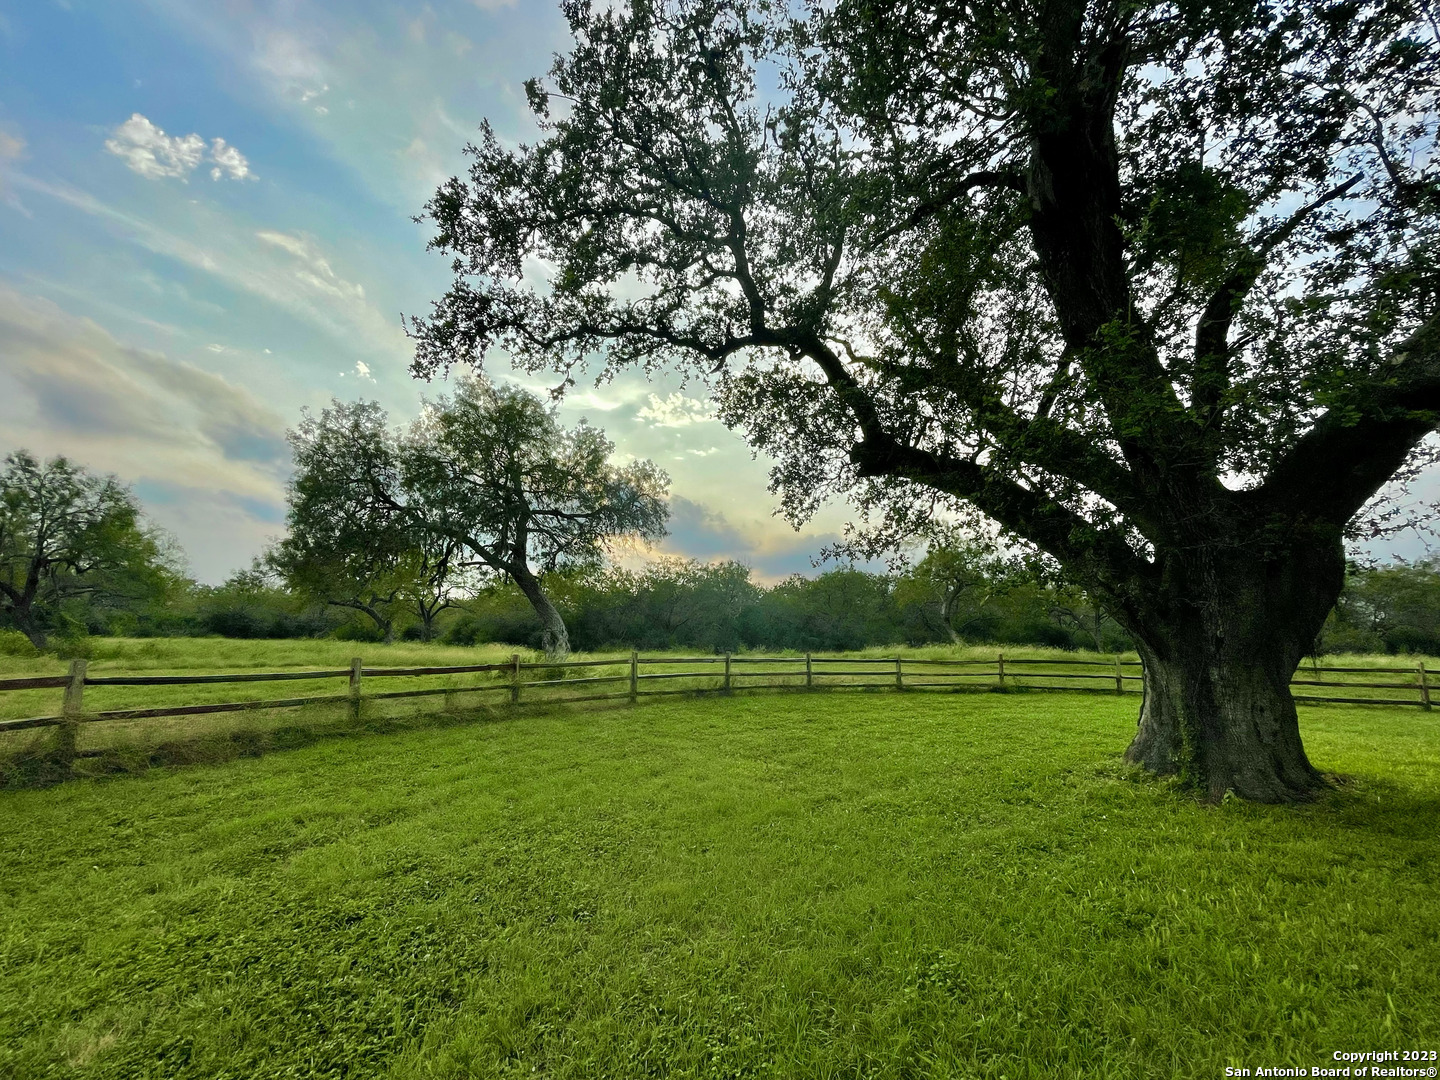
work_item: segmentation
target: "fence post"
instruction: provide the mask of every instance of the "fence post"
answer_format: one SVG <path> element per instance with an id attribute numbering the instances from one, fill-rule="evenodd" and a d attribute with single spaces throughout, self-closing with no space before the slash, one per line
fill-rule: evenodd
<path id="1" fill-rule="evenodd" d="M 724 673 L 723 690 L 726 695 L 732 693 L 732 667 L 731 654 L 727 652 L 724 658 Z"/>
<path id="2" fill-rule="evenodd" d="M 805 655 L 806 683 L 805 683 L 807 690 L 813 689 L 813 675 L 812 654 L 808 651 Z"/>
<path id="3" fill-rule="evenodd" d="M 1417 668 L 1422 708 L 1428 711 L 1431 709 L 1431 703 L 1426 670 L 1423 661 L 1418 663 Z"/>
<path id="4" fill-rule="evenodd" d="M 1005 670 L 1003 653 L 998 654 L 998 680 L 1001 688 L 1005 687 Z"/>
<path id="5" fill-rule="evenodd" d="M 512 654 L 511 661 L 511 704 L 518 704 L 520 700 L 520 654 Z"/>
<path id="6" fill-rule="evenodd" d="M 349 693 L 350 700 L 349 704 L 351 721 L 358 721 L 360 717 L 363 666 L 361 657 L 355 657 L 350 660 Z"/>
<path id="7" fill-rule="evenodd" d="M 1124 692 L 1123 681 L 1123 671 L 1121 657 L 1117 654 L 1115 661 L 1115 672 L 1116 694 L 1121 696 Z"/>
<path id="8" fill-rule="evenodd" d="M 73 659 L 68 674 L 69 680 L 65 688 L 62 710 L 63 721 L 57 734 L 57 754 L 68 767 L 75 757 L 78 738 L 78 729 L 80 717 L 83 712 L 83 697 L 87 663 L 86 659 Z"/>
<path id="9" fill-rule="evenodd" d="M 903 690 L 902 658 L 898 656 L 895 659 L 895 686 L 897 690 Z"/>
<path id="10" fill-rule="evenodd" d="M 638 696 L 638 650 L 632 650 L 630 661 L 629 690 L 629 699 L 632 704 L 636 703 Z M 728 687 L 728 656 L 727 658 L 727 689 Z"/>

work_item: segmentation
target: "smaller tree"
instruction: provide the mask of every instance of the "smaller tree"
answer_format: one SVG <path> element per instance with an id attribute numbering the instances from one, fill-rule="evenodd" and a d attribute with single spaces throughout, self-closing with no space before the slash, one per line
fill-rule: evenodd
<path id="1" fill-rule="evenodd" d="M 397 567 L 397 575 L 400 582 L 399 599 L 418 619 L 421 641 L 434 640 L 437 619 L 441 612 L 455 606 L 472 593 L 478 577 L 463 560 L 463 547 L 451 538 L 422 535 L 422 540 L 430 543 L 415 548 L 402 557 Z"/>
<path id="2" fill-rule="evenodd" d="M 179 575 L 176 551 L 159 533 L 143 524 L 139 504 L 132 492 L 112 476 L 97 476 L 60 456 L 43 463 L 27 451 L 19 450 L 6 456 L 0 476 L 0 611 L 39 648 L 44 648 L 65 603 L 80 598 L 113 604 L 136 603 L 165 592 Z"/>
<path id="3" fill-rule="evenodd" d="M 459 380 L 454 396 L 430 403 L 408 431 L 390 431 L 384 411 L 372 403 L 334 403 L 318 417 L 306 417 L 292 437 L 298 471 L 292 487 L 292 520 L 322 523 L 337 533 L 336 546 L 366 560 L 401 560 L 414 551 L 449 552 L 446 565 L 513 580 L 540 618 L 546 655 L 555 659 L 570 652 L 566 623 L 541 586 L 541 574 L 558 569 L 598 564 L 609 541 L 622 535 L 651 540 L 664 535 L 666 475 L 648 461 L 612 466 L 613 443 L 583 422 L 573 430 L 562 429 L 552 411 L 527 392 L 476 377 Z"/>
<path id="4" fill-rule="evenodd" d="M 1390 653 L 1440 653 L 1440 559 L 1433 558 L 1413 563 L 1397 562 L 1392 564 L 1365 568 L 1354 566 L 1349 568 L 1346 587 L 1319 644 L 1327 651 L 1384 651 Z"/>
<path id="5" fill-rule="evenodd" d="M 982 623 L 985 608 L 1029 575 L 1020 557 L 1003 553 L 992 539 L 955 531 L 940 530 L 923 559 L 901 578 L 897 586 L 897 602 L 918 609 L 927 629 L 943 633 L 956 643 Z"/>

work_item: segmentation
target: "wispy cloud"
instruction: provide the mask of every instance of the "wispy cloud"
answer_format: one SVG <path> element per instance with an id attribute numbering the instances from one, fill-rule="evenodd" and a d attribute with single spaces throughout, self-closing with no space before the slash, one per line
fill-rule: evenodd
<path id="1" fill-rule="evenodd" d="M 240 181 L 252 175 L 246 157 L 222 138 L 214 138 L 207 149 L 206 140 L 194 132 L 184 136 L 170 136 L 140 113 L 134 113 L 128 120 L 116 127 L 104 144 L 107 151 L 121 158 L 132 171 L 149 179 L 177 178 L 185 182 L 208 155 L 213 164 L 209 174 L 216 181 L 226 177 Z"/>
<path id="2" fill-rule="evenodd" d="M 240 82 L 250 82 L 286 126 L 303 126 L 317 147 L 351 168 L 377 198 L 412 214 L 442 181 L 465 167 L 460 148 L 475 137 L 481 115 L 490 115 L 503 134 L 530 137 L 534 126 L 519 85 L 524 78 L 545 71 L 550 53 L 569 39 L 556 5 L 497 0 L 473 0 L 468 4 L 379 5 L 360 18 L 346 5 L 271 0 L 199 5 L 188 0 L 143 0 L 218 63 L 229 67 Z"/>
<path id="3" fill-rule="evenodd" d="M 17 173 L 16 182 L 30 190 L 56 198 L 105 222 L 116 233 L 152 252 L 203 271 L 236 288 L 243 289 L 316 326 L 352 350 L 358 347 L 375 354 L 409 356 L 409 344 L 396 320 L 387 319 L 368 302 L 363 286 L 340 275 L 314 237 L 271 230 L 248 231 L 225 214 L 200 202 L 176 209 L 190 217 L 183 234 L 106 204 L 89 193 L 70 185 L 45 182 Z"/>
<path id="4" fill-rule="evenodd" d="M 264 243 L 288 253 L 295 258 L 293 271 L 297 280 L 315 291 L 339 299 L 364 300 L 364 286 L 346 281 L 335 273 L 328 260 L 320 251 L 315 241 L 304 236 L 270 231 L 260 231 L 255 235 Z"/>
<path id="5" fill-rule="evenodd" d="M 8 162 L 17 160 L 22 157 L 26 146 L 24 138 L 17 133 L 0 128 L 0 162 Z"/>
<path id="6" fill-rule="evenodd" d="M 119 474 L 126 482 L 164 485 L 169 491 L 192 493 L 186 505 L 214 505 L 268 507 L 269 518 L 283 505 L 289 454 L 281 418 L 248 391 L 219 376 L 163 354 L 129 347 L 89 320 L 72 315 L 50 301 L 0 285 L 0 340 L 6 341 L 4 366 L 0 366 L 0 424 L 6 432 L 7 450 L 22 446 L 44 455 L 62 453 L 90 467 Z M 220 574 L 247 560 L 262 536 L 262 522 L 234 536 L 215 535 L 210 522 L 196 521 L 193 529 L 181 527 L 185 515 L 157 513 L 160 522 L 176 530 L 200 563 Z"/>
<path id="7" fill-rule="evenodd" d="M 776 581 L 796 573 L 815 574 L 814 561 L 823 547 L 839 541 L 839 533 L 798 532 L 787 528 L 777 529 L 773 520 L 737 523 L 712 507 L 679 495 L 672 495 L 669 500 L 668 535 L 654 548 L 642 554 L 652 557 L 658 554 L 712 561 L 735 559 L 751 567 L 759 580 Z"/>
<path id="8" fill-rule="evenodd" d="M 8 180 L 11 167 L 25 156 L 27 142 L 17 130 L 0 125 L 0 200 L 13 209 L 29 217 L 30 213 L 20 202 Z"/>

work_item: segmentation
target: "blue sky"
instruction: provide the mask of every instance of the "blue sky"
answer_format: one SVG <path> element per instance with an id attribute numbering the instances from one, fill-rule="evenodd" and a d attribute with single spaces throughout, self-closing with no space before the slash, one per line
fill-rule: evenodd
<path id="1" fill-rule="evenodd" d="M 318 0 L 0 0 L 0 444 L 67 456 L 132 483 L 154 519 L 178 536 L 200 581 L 216 582 L 247 563 L 282 527 L 289 454 L 283 437 L 305 406 L 318 409 L 333 398 L 376 398 L 401 422 L 444 387 L 413 382 L 400 313 L 422 313 L 449 282 L 446 260 L 425 250 L 426 229 L 411 220 L 440 181 L 463 168 L 461 148 L 487 116 L 504 139 L 533 137 L 521 83 L 544 70 L 568 39 L 554 0 L 438 0 L 432 3 Z M 711 417 L 704 387 L 636 377 L 572 392 L 561 411 L 566 423 L 585 416 L 608 432 L 621 454 L 655 459 L 673 478 L 672 532 L 661 551 L 707 559 L 739 557 L 768 579 L 811 570 L 811 557 L 836 536 L 847 515 L 833 506 L 801 534 L 773 516 L 764 463 Z M 544 380 L 517 378 L 538 391 Z"/>
<path id="2" fill-rule="evenodd" d="M 412 381 L 400 313 L 422 313 L 449 283 L 446 260 L 425 251 L 426 229 L 412 220 L 441 179 L 464 169 L 461 148 L 487 116 L 505 140 L 534 137 L 521 86 L 569 41 L 555 0 L 0 0 L 0 446 L 67 456 L 132 483 L 154 519 L 178 536 L 200 581 L 216 582 L 249 562 L 282 527 L 289 456 L 284 436 L 304 407 L 321 408 L 333 397 L 378 399 L 399 423 L 416 414 L 421 394 L 444 390 Z M 766 579 L 812 570 L 811 558 L 844 527 L 846 507 L 828 507 L 800 534 L 774 516 L 765 463 L 711 417 L 704 387 L 635 376 L 571 392 L 561 411 L 567 424 L 584 416 L 607 431 L 622 455 L 655 459 L 673 477 L 671 534 L 661 551 L 705 559 L 740 558 Z M 1375 555 L 1425 553 L 1419 537 L 1377 543 Z M 516 377 L 534 390 L 547 389 L 544 379 Z"/>

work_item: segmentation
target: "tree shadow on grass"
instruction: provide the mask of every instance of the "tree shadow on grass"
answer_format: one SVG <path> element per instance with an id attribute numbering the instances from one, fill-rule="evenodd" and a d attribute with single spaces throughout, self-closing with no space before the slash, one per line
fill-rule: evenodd
<path id="1" fill-rule="evenodd" d="M 1431 791 L 1419 791 L 1386 778 L 1370 777 L 1347 777 L 1343 783 L 1325 797 L 1319 805 L 1327 812 L 1322 817 L 1330 824 L 1387 838 L 1434 843 L 1440 834 L 1440 795 Z"/>

